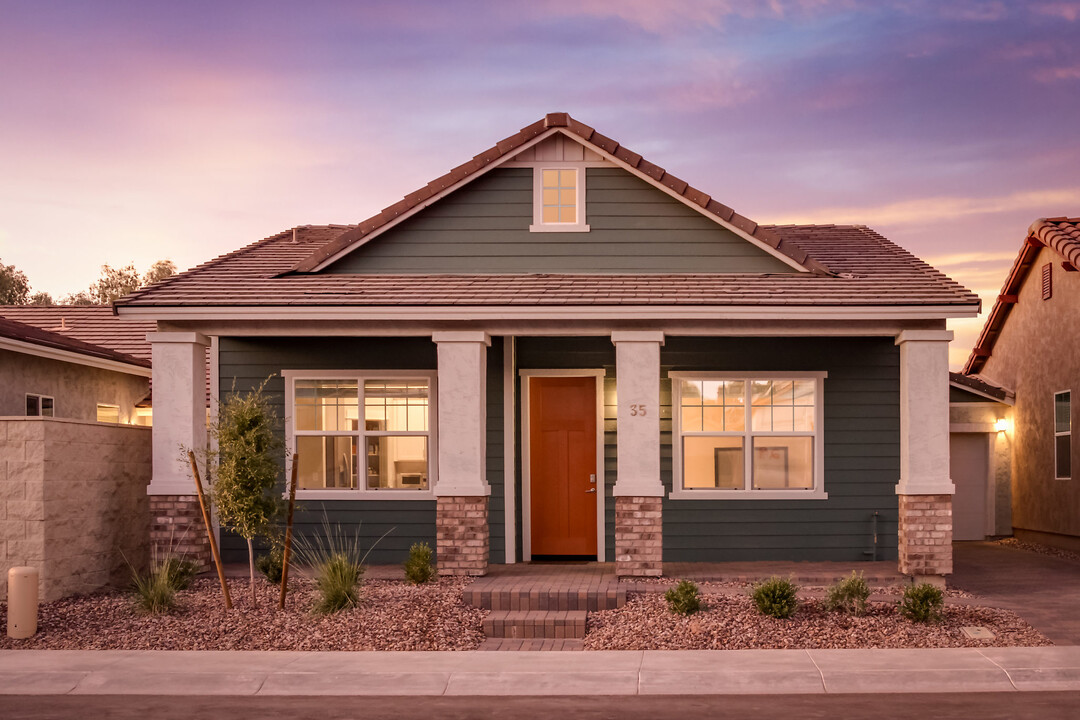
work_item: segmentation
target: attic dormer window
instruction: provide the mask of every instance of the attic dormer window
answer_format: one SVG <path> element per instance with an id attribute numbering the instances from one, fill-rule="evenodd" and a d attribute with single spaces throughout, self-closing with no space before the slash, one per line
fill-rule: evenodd
<path id="1" fill-rule="evenodd" d="M 585 224 L 585 177 L 584 168 L 562 167 L 536 167 L 534 173 L 534 220 L 529 229 L 534 232 L 584 232 L 589 230 L 589 226 Z"/>

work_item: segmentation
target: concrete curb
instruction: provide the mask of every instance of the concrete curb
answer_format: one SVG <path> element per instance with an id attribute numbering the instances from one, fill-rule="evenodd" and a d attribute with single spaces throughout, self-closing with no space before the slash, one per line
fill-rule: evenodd
<path id="1" fill-rule="evenodd" d="M 51 651 L 29 650 L 0 651 L 0 695 L 141 695 L 296 696 L 323 695 L 346 696 L 519 696 L 685 695 L 1080 691 L 1080 645 L 1037 648 L 851 650 L 626 651 L 590 652 L 289 652 Z"/>

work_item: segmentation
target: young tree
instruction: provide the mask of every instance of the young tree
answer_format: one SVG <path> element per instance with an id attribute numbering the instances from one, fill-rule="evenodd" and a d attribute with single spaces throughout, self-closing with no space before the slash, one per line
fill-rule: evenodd
<path id="1" fill-rule="evenodd" d="M 265 380 L 257 389 L 245 394 L 233 393 L 219 405 L 218 419 L 210 429 L 217 444 L 217 474 L 211 486 L 211 495 L 222 525 L 240 535 L 247 541 L 251 587 L 253 604 L 257 604 L 255 589 L 255 575 L 254 538 L 272 531 L 281 513 L 282 503 L 277 487 L 279 468 L 276 457 L 284 445 L 278 429 L 278 418 L 264 394 Z"/>
<path id="2" fill-rule="evenodd" d="M 23 305 L 27 303 L 30 289 L 26 276 L 13 265 L 4 265 L 0 261 L 0 305 Z"/>

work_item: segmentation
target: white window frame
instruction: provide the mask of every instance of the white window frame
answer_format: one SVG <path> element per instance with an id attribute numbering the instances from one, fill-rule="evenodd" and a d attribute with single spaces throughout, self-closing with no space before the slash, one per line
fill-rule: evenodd
<path id="1" fill-rule="evenodd" d="M 586 174 L 585 167 L 577 165 L 564 163 L 542 163 L 533 167 L 533 223 L 529 228 L 530 232 L 589 232 L 590 228 L 586 221 L 586 193 L 585 182 Z M 576 174 L 576 223 L 543 223 L 543 178 L 542 173 L 546 170 L 573 170 Z"/>
<path id="2" fill-rule="evenodd" d="M 38 415 L 26 415 L 26 417 L 56 417 L 56 405 L 54 397 L 37 393 L 25 393 L 23 406 L 25 413 L 26 402 L 30 397 L 34 397 L 38 399 Z M 44 400 L 46 399 L 52 402 L 52 415 L 44 415 L 41 410 L 42 400 Z"/>
<path id="3" fill-rule="evenodd" d="M 782 372 L 672 371 L 667 374 L 672 382 L 672 449 L 673 469 L 671 498 L 678 500 L 706 499 L 711 500 L 822 500 L 828 497 L 824 487 L 824 381 L 827 377 L 826 371 Z M 768 432 L 752 431 L 750 396 L 746 397 L 746 419 L 744 432 L 689 432 L 684 436 L 717 436 L 742 437 L 744 444 L 744 489 L 686 489 L 683 485 L 683 440 L 681 404 L 681 380 L 813 380 L 815 384 L 814 432 Z M 813 437 L 813 487 L 809 489 L 775 490 L 753 490 L 753 437 Z"/>
<path id="4" fill-rule="evenodd" d="M 366 424 L 358 422 L 358 431 L 300 431 L 300 435 L 358 437 L 358 448 L 363 448 L 364 458 L 358 452 L 357 489 L 297 489 L 296 498 L 308 500 L 432 500 L 438 479 L 437 386 L 437 371 L 365 370 L 282 370 L 286 388 L 286 439 L 287 457 L 291 460 L 296 444 L 297 431 L 295 425 L 295 384 L 297 380 L 356 380 L 358 385 L 358 411 L 362 420 L 364 409 L 363 387 L 366 380 L 428 380 L 428 427 L 426 431 L 366 431 Z M 359 473 L 361 458 L 366 469 L 366 444 L 368 436 L 427 436 L 428 484 L 427 490 L 367 489 L 366 474 Z"/>
<path id="5" fill-rule="evenodd" d="M 1053 431 L 1053 444 L 1052 449 L 1053 455 L 1054 475 L 1055 479 L 1063 480 L 1067 480 L 1071 479 L 1075 469 L 1072 466 L 1072 406 L 1071 389 L 1067 389 L 1054 392 L 1052 397 L 1051 416 L 1051 427 Z M 1064 432 L 1057 432 L 1057 419 L 1056 410 L 1058 397 L 1065 394 L 1069 395 L 1069 429 Z M 1061 475 L 1058 465 L 1057 440 L 1058 437 L 1069 437 L 1070 475 Z"/>
<path id="6" fill-rule="evenodd" d="M 105 408 L 116 410 L 117 419 L 115 423 L 111 423 L 97 419 L 97 422 L 100 422 L 108 424 L 121 424 L 122 420 L 121 419 L 119 405 L 106 403 L 96 403 L 96 417 L 100 415 L 100 409 Z"/>

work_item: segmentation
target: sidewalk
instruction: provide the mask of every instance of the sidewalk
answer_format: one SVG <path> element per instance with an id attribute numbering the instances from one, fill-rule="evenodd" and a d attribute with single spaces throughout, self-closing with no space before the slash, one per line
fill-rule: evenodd
<path id="1" fill-rule="evenodd" d="M 1046 691 L 1080 691 L 1080 645 L 1063 647 L 907 650 L 807 650 L 551 652 L 355 652 L 4 651 L 0 652 L 0 695 L 42 695 L 393 696 L 579 696 L 987 692 Z"/>

